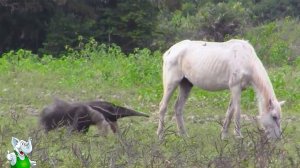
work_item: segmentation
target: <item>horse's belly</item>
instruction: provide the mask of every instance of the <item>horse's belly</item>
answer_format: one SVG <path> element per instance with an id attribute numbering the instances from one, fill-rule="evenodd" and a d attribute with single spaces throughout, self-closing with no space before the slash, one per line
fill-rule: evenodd
<path id="1" fill-rule="evenodd" d="M 226 82 L 218 80 L 215 80 L 204 78 L 201 80 L 202 79 L 195 81 L 190 81 L 194 84 L 193 85 L 201 88 L 207 90 L 211 91 L 215 91 L 227 89 L 229 88 L 227 80 Z"/>
<path id="2" fill-rule="evenodd" d="M 211 91 L 215 91 L 227 89 L 229 88 L 229 74 L 226 72 L 206 72 L 202 71 L 202 72 L 195 73 L 185 74 L 185 76 L 193 85 L 201 88 L 207 90 Z"/>

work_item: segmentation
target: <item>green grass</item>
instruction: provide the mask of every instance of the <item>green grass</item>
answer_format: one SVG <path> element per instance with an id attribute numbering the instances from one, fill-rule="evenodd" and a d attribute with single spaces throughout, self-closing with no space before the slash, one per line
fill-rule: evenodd
<path id="1" fill-rule="evenodd" d="M 38 167 L 299 167 L 300 161 L 300 146 L 299 142 L 300 134 L 299 126 L 300 96 L 300 64 L 285 65 L 268 69 L 278 100 L 286 100 L 287 104 L 283 108 L 283 126 L 286 126 L 283 141 L 269 144 L 262 143 L 263 138 L 255 123 L 244 120 L 242 130 L 245 138 L 239 141 L 232 136 L 228 141 L 220 141 L 220 126 L 219 121 L 224 117 L 229 100 L 229 95 L 227 91 L 219 92 L 208 92 L 194 88 L 185 107 L 184 115 L 189 138 L 184 138 L 176 136 L 176 125 L 172 119 L 175 94 L 170 102 L 166 124 L 166 139 L 160 143 L 156 136 L 158 106 L 162 95 L 161 67 L 162 63 L 161 53 L 157 52 L 153 53 L 146 49 L 136 51 L 132 54 L 125 56 L 118 47 L 110 47 L 98 45 L 94 42 L 81 51 L 70 51 L 66 56 L 59 59 L 54 59 L 50 56 L 38 57 L 25 50 L 21 50 L 4 54 L 0 60 L 0 124 L 0 137 L 1 141 L 0 154 L 0 167 L 8 167 L 9 163 L 6 159 L 7 150 L 12 151 L 11 136 L 26 140 L 31 136 L 33 140 L 33 151 L 29 159 L 37 161 Z M 68 133 L 64 128 L 45 134 L 38 125 L 39 114 L 44 106 L 52 102 L 53 97 L 58 97 L 70 101 L 80 101 L 102 99 L 149 114 L 151 118 L 124 118 L 119 121 L 122 136 L 118 138 L 111 134 L 107 137 L 99 137 L 97 130 L 94 126 L 86 135 Z M 247 89 L 242 96 L 242 113 L 255 117 L 258 111 L 255 100 L 255 95 L 252 89 Z"/>

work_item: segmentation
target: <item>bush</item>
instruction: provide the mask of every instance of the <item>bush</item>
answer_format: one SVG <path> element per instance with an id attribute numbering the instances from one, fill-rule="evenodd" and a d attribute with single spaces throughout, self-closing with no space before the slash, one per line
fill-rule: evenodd
<path id="1" fill-rule="evenodd" d="M 299 6 L 300 8 L 300 1 L 296 0 L 260 0 L 255 3 L 250 7 L 249 7 L 253 13 L 254 17 L 253 23 L 254 21 L 257 25 L 263 22 L 268 22 L 273 21 L 284 18 L 288 16 L 299 17 L 300 13 Z"/>
<path id="2" fill-rule="evenodd" d="M 198 24 L 198 32 L 197 32 L 199 37 L 215 41 L 224 41 L 224 38 L 229 35 L 233 35 L 240 34 L 248 20 L 248 15 L 247 10 L 243 7 L 241 3 L 237 2 L 235 3 L 221 3 L 215 4 L 207 3 L 204 7 L 200 9 L 194 19 L 194 22 Z"/>
<path id="3" fill-rule="evenodd" d="M 43 48 L 40 48 L 39 51 L 42 54 L 49 54 L 53 55 L 57 57 L 65 51 L 65 46 L 72 46 L 73 48 L 78 47 L 81 42 L 87 42 L 88 38 L 92 36 L 92 32 L 91 30 L 95 23 L 95 21 L 94 20 L 84 19 L 73 14 L 66 14 L 61 11 L 60 12 L 56 12 L 56 13 L 52 18 L 47 29 L 47 35 L 45 40 L 43 43 Z"/>
<path id="4" fill-rule="evenodd" d="M 258 56 L 265 64 L 278 66 L 286 64 L 288 62 L 291 55 L 291 51 L 289 48 L 289 43 L 281 37 L 280 29 L 277 23 L 278 22 L 271 22 L 271 23 L 255 28 L 251 30 L 245 34 L 245 38 L 249 40 L 252 44 L 256 50 Z"/>
<path id="5" fill-rule="evenodd" d="M 243 7 L 241 3 L 237 2 L 233 2 L 227 3 L 222 2 L 217 4 L 211 3 L 205 3 L 197 8 L 192 8 L 187 2 L 182 5 L 183 10 L 177 10 L 172 13 L 161 13 L 159 20 L 162 20 L 159 25 L 158 29 L 162 32 L 163 36 L 157 41 L 164 50 L 169 47 L 176 42 L 185 39 L 205 40 L 216 41 L 224 41 L 225 37 L 239 34 L 243 31 L 246 24 L 248 20 L 249 12 Z"/>

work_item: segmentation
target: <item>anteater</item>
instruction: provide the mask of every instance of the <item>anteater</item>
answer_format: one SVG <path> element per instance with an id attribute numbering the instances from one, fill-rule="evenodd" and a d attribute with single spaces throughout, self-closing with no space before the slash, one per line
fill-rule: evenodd
<path id="1" fill-rule="evenodd" d="M 138 112 L 124 107 L 118 106 L 112 103 L 104 101 L 96 101 L 82 102 L 70 103 L 59 99 L 55 99 L 54 103 L 44 108 L 41 114 L 40 119 L 40 124 L 42 125 L 46 132 L 63 126 L 67 126 L 71 131 L 76 131 L 86 133 L 88 130 L 90 125 L 96 125 L 102 132 L 105 136 L 108 132 L 108 128 L 109 126 L 114 133 L 118 132 L 117 120 L 124 117 L 133 116 L 139 116 L 150 117 L 143 113 Z"/>

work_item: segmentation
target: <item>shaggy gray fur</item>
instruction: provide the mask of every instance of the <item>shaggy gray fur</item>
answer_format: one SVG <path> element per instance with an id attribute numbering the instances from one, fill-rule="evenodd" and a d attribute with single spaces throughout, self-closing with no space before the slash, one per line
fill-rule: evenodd
<path id="1" fill-rule="evenodd" d="M 97 125 L 98 129 L 104 131 L 104 134 L 107 134 L 107 127 L 110 127 L 114 133 L 117 132 L 118 127 L 117 126 L 117 121 L 119 118 L 131 116 L 140 116 L 149 117 L 148 115 L 141 113 L 135 111 L 124 107 L 118 106 L 108 102 L 102 101 L 93 101 L 87 102 L 69 103 L 59 99 L 55 99 L 54 103 L 44 108 L 41 114 L 40 118 L 40 122 L 43 127 L 47 132 L 54 129 L 64 126 L 68 126 L 71 131 L 86 132 L 88 131 L 90 125 Z"/>

